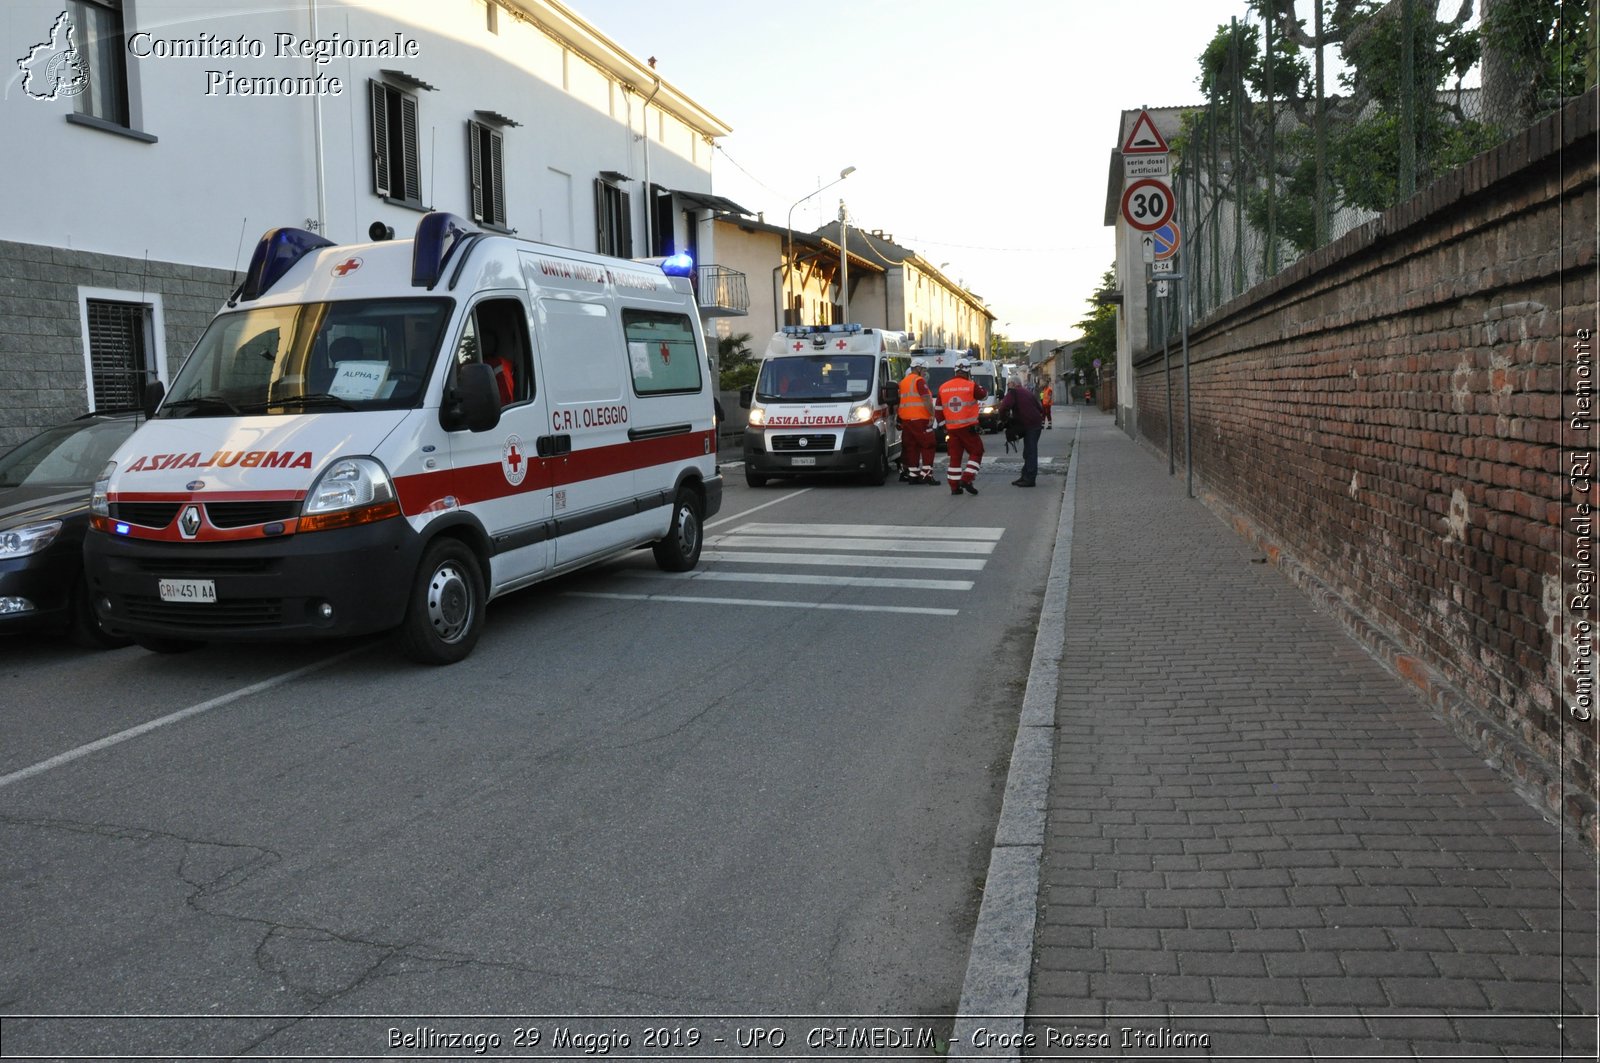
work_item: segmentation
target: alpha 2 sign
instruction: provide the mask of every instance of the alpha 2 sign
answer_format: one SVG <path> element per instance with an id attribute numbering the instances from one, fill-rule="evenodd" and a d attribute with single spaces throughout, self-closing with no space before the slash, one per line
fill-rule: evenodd
<path id="1" fill-rule="evenodd" d="M 1122 215 L 1130 226 L 1143 232 L 1153 232 L 1163 226 L 1171 219 L 1174 209 L 1174 200 L 1170 187 L 1163 181 L 1153 178 L 1145 178 L 1130 183 L 1124 192 L 1121 203 Z"/>

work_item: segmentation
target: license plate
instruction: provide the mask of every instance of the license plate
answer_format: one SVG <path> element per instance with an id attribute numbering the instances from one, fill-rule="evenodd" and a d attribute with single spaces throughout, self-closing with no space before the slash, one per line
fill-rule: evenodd
<path id="1" fill-rule="evenodd" d="M 815 466 L 816 462 L 815 456 L 796 456 L 791 459 L 794 466 Z"/>
<path id="2" fill-rule="evenodd" d="M 177 602 L 214 603 L 217 599 L 214 580 L 177 580 L 163 579 L 158 581 L 159 596 L 162 601 Z"/>

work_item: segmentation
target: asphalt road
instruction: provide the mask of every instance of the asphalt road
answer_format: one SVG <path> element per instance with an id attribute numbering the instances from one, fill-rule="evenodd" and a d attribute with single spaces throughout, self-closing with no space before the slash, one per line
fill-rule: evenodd
<path id="1" fill-rule="evenodd" d="M 875 488 L 822 481 L 747 489 L 736 466 L 699 570 L 669 577 L 642 551 L 495 602 L 474 656 L 454 668 L 418 669 L 381 638 L 341 644 L 208 648 L 174 657 L 132 649 L 90 654 L 34 637 L 0 641 L 0 1033 L 8 1054 L 386 1052 L 397 1030 L 497 1031 L 505 1054 L 536 1016 L 548 1050 L 553 1018 L 646 1016 L 947 1015 L 956 1010 L 1062 495 L 1066 433 L 1056 430 L 1038 490 L 1010 488 L 1016 464 L 984 473 L 980 498 L 896 484 Z"/>

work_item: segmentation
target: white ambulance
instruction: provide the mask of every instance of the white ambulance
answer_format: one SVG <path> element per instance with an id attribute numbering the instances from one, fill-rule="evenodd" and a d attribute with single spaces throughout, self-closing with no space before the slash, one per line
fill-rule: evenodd
<path id="1" fill-rule="evenodd" d="M 909 343 L 904 333 L 868 328 L 856 323 L 812 326 L 787 326 L 770 340 L 755 384 L 741 392 L 741 405 L 750 410 L 744 440 L 745 476 L 750 487 L 761 487 L 771 478 L 813 474 L 859 475 L 868 484 L 882 485 L 902 449 L 894 412 L 899 396 L 899 382 L 909 368 Z"/>
<path id="2" fill-rule="evenodd" d="M 936 446 L 944 446 L 944 435 L 942 411 L 937 398 L 940 386 L 952 378 L 956 361 L 965 360 L 972 362 L 971 379 L 985 391 L 986 397 L 980 404 L 979 428 L 980 432 L 993 432 L 999 429 L 998 405 L 1004 393 L 1004 379 L 997 376 L 997 363 L 980 359 L 968 349 L 940 347 L 919 347 L 912 350 L 913 357 L 923 358 L 928 366 L 926 377 L 935 397 L 936 417 L 939 423 L 935 432 Z"/>
<path id="3" fill-rule="evenodd" d="M 172 652 L 213 640 L 303 639 L 396 629 L 408 657 L 441 665 L 465 658 L 478 638 L 489 599 L 625 550 L 651 544 L 661 568 L 686 571 L 699 563 L 704 519 L 720 508 L 723 484 L 715 463 L 712 376 L 690 281 L 668 265 L 621 260 L 479 232 L 453 214 L 431 213 L 411 239 L 339 246 L 303 229 L 276 229 L 261 238 L 239 291 L 209 325 L 149 420 L 119 449 L 95 486 L 85 562 L 94 603 L 107 620 L 153 650 Z"/>

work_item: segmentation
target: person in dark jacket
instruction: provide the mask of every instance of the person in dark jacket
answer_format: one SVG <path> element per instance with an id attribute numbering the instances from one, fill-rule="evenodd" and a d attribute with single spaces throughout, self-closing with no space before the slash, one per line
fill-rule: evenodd
<path id="1" fill-rule="evenodd" d="M 1023 448 L 1023 466 L 1021 476 L 1012 482 L 1013 486 L 1026 487 L 1035 487 L 1038 464 L 1038 446 L 1045 419 L 1045 412 L 1038 398 L 1013 376 L 1008 383 L 1008 389 L 997 410 L 1002 419 L 1009 417 L 1022 430 Z"/>

